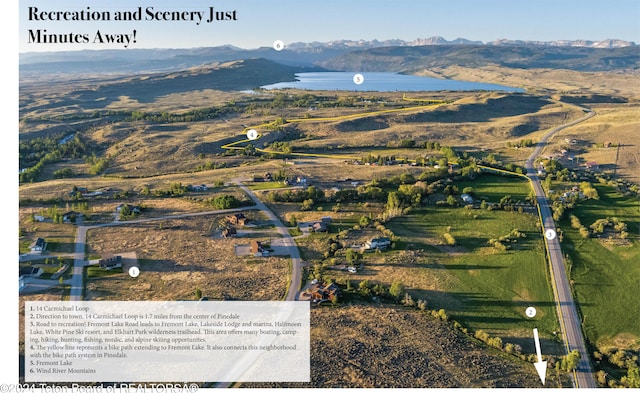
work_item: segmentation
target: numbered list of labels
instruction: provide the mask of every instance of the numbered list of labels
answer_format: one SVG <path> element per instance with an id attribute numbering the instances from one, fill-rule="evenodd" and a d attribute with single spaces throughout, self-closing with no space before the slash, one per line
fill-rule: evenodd
<path id="1" fill-rule="evenodd" d="M 184 302 L 90 301 L 69 302 L 29 301 L 25 303 L 25 382 L 164 382 L 187 381 L 248 382 L 307 382 L 310 378 L 310 347 L 309 302 L 225 302 Z"/>

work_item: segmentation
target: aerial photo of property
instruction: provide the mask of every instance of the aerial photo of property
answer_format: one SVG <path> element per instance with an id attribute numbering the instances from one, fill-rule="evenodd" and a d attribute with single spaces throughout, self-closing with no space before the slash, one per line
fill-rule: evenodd
<path id="1" fill-rule="evenodd" d="M 59 34 L 63 21 L 76 31 L 87 6 L 21 5 L 21 30 L 19 93 L 19 286 L 20 378 L 25 374 L 25 301 L 154 301 L 189 302 L 296 301 L 310 304 L 310 380 L 306 382 L 198 382 L 198 387 L 309 388 L 553 388 L 640 387 L 640 197 L 640 90 L 639 3 L 621 0 L 618 14 L 635 13 L 635 28 L 627 35 L 614 24 L 573 32 L 568 26 L 544 33 L 552 22 L 526 34 L 509 20 L 502 29 L 472 30 L 473 16 L 489 18 L 478 2 L 453 1 L 472 8 L 447 26 L 436 15 L 449 12 L 445 4 L 393 1 L 399 19 L 382 23 L 390 9 L 357 0 L 363 17 L 351 27 L 338 13 L 355 16 L 357 7 L 333 1 L 299 10 L 288 0 L 268 8 L 258 2 L 180 5 L 130 6 L 120 0 L 106 8 L 91 4 L 90 22 L 102 31 L 82 37 Z M 574 3 L 546 10 L 541 5 L 504 6 L 525 25 Z M 569 25 L 579 18 L 608 19 L 597 10 L 615 5 L 589 0 L 577 15 L 562 14 Z M 211 30 L 207 41 L 172 38 L 185 32 Z M 258 16 L 282 26 L 246 26 Z M 133 34 L 114 15 L 135 19 Z M 144 29 L 159 29 L 156 41 Z M 412 19 L 421 12 L 426 22 Z"/>

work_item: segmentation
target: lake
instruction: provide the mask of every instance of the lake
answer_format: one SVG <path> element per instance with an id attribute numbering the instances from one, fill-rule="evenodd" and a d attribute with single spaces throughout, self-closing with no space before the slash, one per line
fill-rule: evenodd
<path id="1" fill-rule="evenodd" d="M 268 90 L 288 88 L 306 90 L 332 90 L 388 92 L 401 91 L 473 91 L 477 90 L 488 91 L 525 92 L 523 89 L 494 84 L 473 82 L 398 74 L 389 72 L 312 72 L 296 74 L 296 82 L 283 82 L 267 85 L 261 87 Z M 355 74 L 361 74 L 364 78 L 364 82 L 358 85 L 353 80 Z"/>

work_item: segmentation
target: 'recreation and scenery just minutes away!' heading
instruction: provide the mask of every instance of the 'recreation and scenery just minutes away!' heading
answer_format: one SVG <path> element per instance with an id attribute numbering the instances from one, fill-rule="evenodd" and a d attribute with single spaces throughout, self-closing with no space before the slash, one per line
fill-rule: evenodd
<path id="1" fill-rule="evenodd" d="M 95 22 L 120 21 L 192 22 L 197 25 L 222 21 L 238 21 L 238 10 L 216 10 L 213 6 L 199 10 L 164 10 L 151 6 L 146 7 L 137 7 L 132 10 L 109 11 L 105 10 L 100 11 L 92 10 L 90 6 L 77 11 L 65 10 L 43 10 L 37 7 L 28 7 L 28 22 L 80 22 L 84 21 Z M 131 43 L 137 43 L 137 30 L 133 30 L 129 33 L 122 33 L 114 34 L 102 32 L 98 29 L 93 36 L 88 33 L 52 33 L 44 29 L 28 29 L 28 44 L 84 44 L 88 43 L 101 44 L 123 44 L 126 49 Z"/>

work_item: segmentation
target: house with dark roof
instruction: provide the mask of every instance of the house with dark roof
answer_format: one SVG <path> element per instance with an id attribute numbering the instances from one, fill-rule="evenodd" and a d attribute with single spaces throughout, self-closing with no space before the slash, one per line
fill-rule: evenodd
<path id="1" fill-rule="evenodd" d="M 301 299 L 306 300 L 310 300 L 315 303 L 318 303 L 326 301 L 332 301 L 340 297 L 340 288 L 334 283 L 328 284 L 315 282 L 302 294 Z"/>
<path id="2" fill-rule="evenodd" d="M 266 256 L 270 253 L 269 252 L 263 245 L 260 241 L 252 240 L 250 246 L 251 250 L 251 254 L 255 256 Z"/>
<path id="3" fill-rule="evenodd" d="M 221 233 L 224 238 L 226 238 L 234 236 L 237 234 L 237 230 L 233 227 L 225 227 L 222 231 L 222 233 Z"/>
<path id="4" fill-rule="evenodd" d="M 42 238 L 37 238 L 36 240 L 31 243 L 30 248 L 31 252 L 34 253 L 40 253 L 45 250 L 47 242 Z"/>
<path id="5" fill-rule="evenodd" d="M 116 268 L 122 267 L 122 257 L 119 255 L 109 254 L 104 255 L 99 261 L 99 266 L 108 270 Z"/>
<path id="6" fill-rule="evenodd" d="M 77 212 L 71 211 L 68 212 L 63 214 L 62 217 L 63 222 L 67 223 L 74 222 L 82 214 Z"/>
<path id="7" fill-rule="evenodd" d="M 43 273 L 43 269 L 36 267 L 28 266 L 26 267 L 20 267 L 19 270 L 19 278 L 30 277 L 38 277 Z"/>

